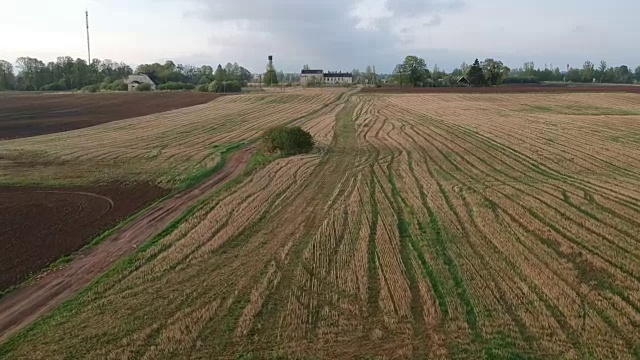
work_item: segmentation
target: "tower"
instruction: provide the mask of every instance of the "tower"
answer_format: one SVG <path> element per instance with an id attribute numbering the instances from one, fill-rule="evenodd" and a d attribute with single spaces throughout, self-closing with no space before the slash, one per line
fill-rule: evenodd
<path id="1" fill-rule="evenodd" d="M 273 56 L 269 54 L 268 59 L 267 72 L 274 70 L 273 63 Z"/>
<path id="2" fill-rule="evenodd" d="M 88 59 L 88 64 L 91 64 L 90 44 L 89 31 L 89 19 L 88 10 L 85 11 L 86 19 L 86 25 L 87 41 Z"/>
<path id="3" fill-rule="evenodd" d="M 269 54 L 268 58 L 268 62 L 265 75 L 264 76 L 263 81 L 265 85 L 269 86 L 278 84 L 277 74 L 273 65 L 273 56 Z"/>

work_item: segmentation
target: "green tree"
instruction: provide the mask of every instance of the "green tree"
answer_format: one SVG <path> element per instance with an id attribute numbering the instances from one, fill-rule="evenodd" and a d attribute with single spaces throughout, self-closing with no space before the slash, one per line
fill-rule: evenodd
<path id="1" fill-rule="evenodd" d="M 471 84 L 471 85 L 476 86 L 482 86 L 486 85 L 486 79 L 480 63 L 478 59 L 475 59 L 474 63 L 468 68 L 467 74 L 467 78 Z"/>
<path id="2" fill-rule="evenodd" d="M 402 79 L 413 86 L 413 87 L 422 86 L 426 83 L 428 78 L 430 74 L 425 60 L 416 56 L 409 55 L 405 58 L 403 63 L 399 64 L 401 76 L 404 78 Z"/>
<path id="3" fill-rule="evenodd" d="M 614 73 L 615 77 L 615 81 L 618 83 L 627 83 L 631 80 L 632 76 L 632 74 L 629 69 L 627 65 L 622 65 L 620 66 L 615 68 Z"/>
<path id="4" fill-rule="evenodd" d="M 595 65 L 590 61 L 586 61 L 583 66 L 581 74 L 582 76 L 582 82 L 592 82 L 595 77 Z"/>
<path id="5" fill-rule="evenodd" d="M 607 63 L 605 60 L 601 60 L 600 64 L 596 72 L 596 76 L 600 79 L 600 82 L 605 82 L 604 79 L 607 68 Z"/>
<path id="6" fill-rule="evenodd" d="M 485 78 L 489 85 L 499 85 L 503 83 L 509 75 L 510 69 L 504 65 L 501 61 L 497 61 L 489 58 L 484 60 L 481 66 L 484 72 Z"/>
<path id="7" fill-rule="evenodd" d="M 264 132 L 262 138 L 265 149 L 270 152 L 279 152 L 285 155 L 292 155 L 311 152 L 315 144 L 314 140 L 311 134 L 298 126 L 290 127 L 282 126 L 278 126 L 269 129 Z"/>
<path id="8" fill-rule="evenodd" d="M 636 66 L 635 73 L 635 80 L 640 82 L 640 66 L 638 66 L 637 68 Z"/>
<path id="9" fill-rule="evenodd" d="M 15 77 L 13 69 L 13 65 L 7 61 L 3 60 L 0 60 L 0 91 L 7 90 L 13 90 L 15 86 Z"/>

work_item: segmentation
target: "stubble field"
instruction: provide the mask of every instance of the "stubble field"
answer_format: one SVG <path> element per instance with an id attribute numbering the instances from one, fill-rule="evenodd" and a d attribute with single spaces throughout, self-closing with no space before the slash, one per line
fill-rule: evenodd
<path id="1" fill-rule="evenodd" d="M 211 175 L 228 153 L 254 140 L 268 127 L 294 121 L 322 108 L 341 96 L 341 91 L 309 91 L 294 93 L 236 96 L 228 96 L 205 104 L 133 118 L 128 118 L 78 130 L 10 140 L 0 140 L 0 202 L 3 224 L 0 234 L 0 292 L 18 284 L 60 258 L 80 249 L 92 239 L 171 191 L 187 189 Z M 150 111 L 150 107 L 164 101 L 156 110 L 161 111 L 181 98 L 183 106 L 202 97 L 195 93 L 89 94 L 40 95 L 24 94 L 1 95 L 3 100 L 17 98 L 0 106 L 0 113 L 11 104 L 13 113 L 29 113 L 37 115 L 39 110 L 60 107 L 84 109 L 82 118 L 92 125 L 102 118 L 95 114 L 124 115 L 107 111 L 120 107 L 129 108 L 137 101 L 142 101 L 140 111 Z M 19 130 L 32 131 L 35 125 L 27 120 L 21 122 Z M 103 100 L 94 107 L 96 99 Z"/>
<path id="2" fill-rule="evenodd" d="M 634 93 L 597 94 L 486 94 L 352 95 L 297 121 L 319 138 L 321 153 L 279 159 L 212 196 L 195 213 L 151 247 L 120 263 L 70 302 L 27 331 L 0 346 L 0 355 L 10 359 L 82 357 L 87 358 L 344 358 L 631 359 L 640 357 L 640 220 L 640 97 Z M 225 128 L 235 140 L 239 125 L 253 129 L 252 122 Z"/>

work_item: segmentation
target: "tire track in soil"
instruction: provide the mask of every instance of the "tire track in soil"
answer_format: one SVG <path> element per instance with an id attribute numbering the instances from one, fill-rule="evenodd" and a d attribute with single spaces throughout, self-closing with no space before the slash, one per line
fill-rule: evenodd
<path id="1" fill-rule="evenodd" d="M 105 271 L 115 262 L 125 256 L 133 253 L 139 245 L 163 229 L 197 201 L 217 187 L 239 174 L 247 164 L 254 148 L 250 147 L 239 151 L 230 156 L 223 168 L 201 184 L 188 191 L 180 193 L 168 200 L 156 205 L 139 218 L 117 231 L 100 244 L 81 253 L 67 266 L 46 274 L 35 282 L 0 299 L 0 343 L 24 328 L 68 299 Z"/>

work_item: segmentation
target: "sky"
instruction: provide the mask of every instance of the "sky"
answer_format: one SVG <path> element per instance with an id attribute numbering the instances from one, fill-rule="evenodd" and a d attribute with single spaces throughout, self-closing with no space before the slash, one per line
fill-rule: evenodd
<path id="1" fill-rule="evenodd" d="M 640 64 L 640 1 L 636 0 L 337 0 L 51 0 L 2 0 L 0 58 L 14 63 L 18 56 L 36 57 L 46 62 L 55 60 L 57 56 L 87 57 L 84 11 L 90 11 L 91 58 L 109 59 L 134 64 L 170 61 L 193 65 L 213 65 L 237 62 L 255 73 L 264 71 L 268 55 L 273 55 L 276 68 L 289 72 L 297 72 L 306 64 L 313 68 L 328 70 L 349 70 L 374 65 L 379 73 L 389 72 L 408 54 L 424 58 L 430 68 L 437 64 L 441 69 L 452 70 L 463 62 L 471 63 L 476 57 L 502 60 L 508 66 L 517 67 L 526 61 L 534 61 L 537 67 L 581 67 L 586 59 L 596 63 L 604 59 L 611 65 L 627 65 L 633 69 Z"/>

